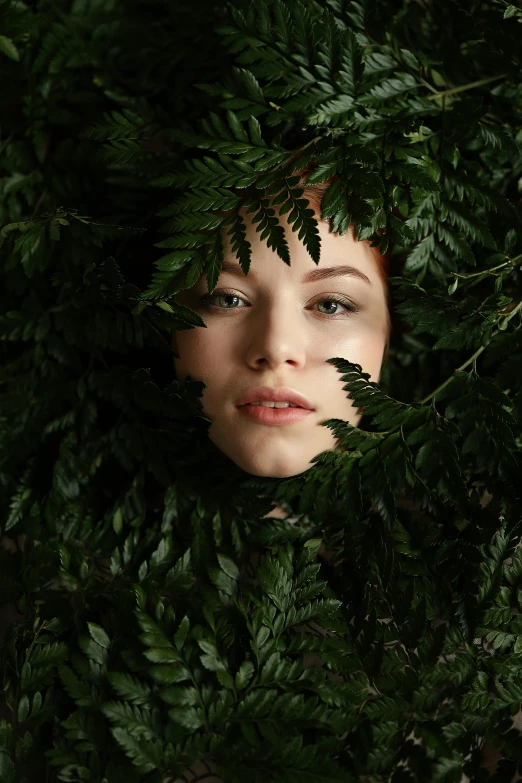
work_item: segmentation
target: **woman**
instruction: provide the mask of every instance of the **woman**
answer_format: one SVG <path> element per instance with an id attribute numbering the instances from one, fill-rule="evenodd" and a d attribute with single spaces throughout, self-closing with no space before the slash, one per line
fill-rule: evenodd
<path id="1" fill-rule="evenodd" d="M 325 360 L 341 356 L 360 365 L 377 382 L 390 337 L 386 259 L 366 241 L 358 242 L 351 230 L 344 235 L 334 234 L 328 221 L 317 220 L 321 244 L 321 263 L 316 265 L 295 232 L 291 230 L 285 216 L 280 216 L 289 246 L 291 266 L 284 264 L 260 237 L 248 215 L 243 214 L 247 228 L 247 238 L 252 247 L 252 267 L 246 277 L 231 249 L 229 237 L 225 236 L 225 261 L 215 292 L 209 296 L 204 274 L 193 288 L 178 295 L 177 300 L 197 311 L 207 326 L 173 333 L 172 345 L 178 358 L 173 361 L 179 383 L 188 376 L 207 383 L 202 399 L 205 415 L 210 419 L 209 438 L 232 461 L 250 475 L 281 478 L 298 475 L 312 466 L 311 460 L 320 453 L 336 447 L 336 438 L 321 422 L 331 418 L 341 418 L 356 426 L 362 416 L 345 393 L 338 371 Z M 293 414 L 274 412 L 244 404 L 250 396 L 287 401 L 292 392 L 298 395 L 297 403 L 305 407 Z M 320 198 L 327 185 L 307 187 L 304 194 L 318 214 Z M 266 386 L 266 393 L 255 391 Z"/>

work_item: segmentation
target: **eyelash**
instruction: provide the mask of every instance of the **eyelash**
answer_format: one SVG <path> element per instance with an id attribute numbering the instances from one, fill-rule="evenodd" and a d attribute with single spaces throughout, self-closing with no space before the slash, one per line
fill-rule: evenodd
<path id="1" fill-rule="evenodd" d="M 233 291 L 229 290 L 221 290 L 211 295 L 207 294 L 201 298 L 201 301 L 205 306 L 215 308 L 221 310 L 225 310 L 242 309 L 240 308 L 224 308 L 210 303 L 212 299 L 221 296 L 232 296 L 242 300 L 242 298 Z M 323 300 L 320 300 L 314 304 L 325 302 L 340 304 L 348 310 L 349 314 L 353 314 L 359 312 L 359 308 L 357 307 L 350 301 L 341 297 L 330 297 Z M 334 319 L 344 317 L 343 313 L 328 314 L 326 313 L 319 313 L 328 319 Z"/>

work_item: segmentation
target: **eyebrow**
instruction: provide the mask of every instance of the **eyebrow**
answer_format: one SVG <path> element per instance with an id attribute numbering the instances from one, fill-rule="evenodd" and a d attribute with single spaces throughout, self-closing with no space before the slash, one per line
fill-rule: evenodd
<path id="1" fill-rule="evenodd" d="M 314 282 L 336 277 L 352 276 L 362 280 L 371 286 L 372 284 L 369 278 L 362 272 L 356 268 L 351 266 L 337 266 L 335 267 L 317 268 L 306 273 L 302 281 L 304 283 Z M 221 271 L 243 278 L 246 276 L 239 264 L 228 262 L 224 262 Z M 248 275 L 255 280 L 257 275 L 250 269 Z"/>

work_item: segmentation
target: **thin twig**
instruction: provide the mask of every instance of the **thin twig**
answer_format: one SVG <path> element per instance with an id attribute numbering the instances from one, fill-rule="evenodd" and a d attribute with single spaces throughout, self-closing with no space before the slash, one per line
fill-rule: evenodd
<path id="1" fill-rule="evenodd" d="M 427 100 L 433 100 L 437 98 L 441 98 L 485 85 L 493 81 L 498 80 L 507 76 L 507 74 L 503 74 L 497 75 L 455 87 L 445 91 L 436 93 L 427 97 Z"/>
<path id="2" fill-rule="evenodd" d="M 421 406 L 434 397 L 452 381 L 456 373 L 462 371 L 472 363 L 476 364 L 476 360 L 481 353 L 485 350 L 487 346 L 483 345 L 465 362 L 453 372 L 451 376 L 448 378 L 430 394 L 420 401 Z M 502 323 L 506 325 L 522 308 L 522 299 L 517 305 L 505 318 Z M 498 329 L 492 334 L 492 339 L 504 329 Z"/>

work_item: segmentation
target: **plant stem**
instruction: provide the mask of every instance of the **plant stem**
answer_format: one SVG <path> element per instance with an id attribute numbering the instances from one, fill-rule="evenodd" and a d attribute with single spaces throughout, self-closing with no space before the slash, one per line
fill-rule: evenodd
<path id="1" fill-rule="evenodd" d="M 441 98 L 461 92 L 476 88 L 505 77 L 507 74 L 502 74 L 490 77 L 456 87 L 440 92 L 434 94 L 427 97 L 427 100 L 433 100 L 437 98 Z"/>
<path id="2" fill-rule="evenodd" d="M 449 273 L 448 277 L 449 276 L 453 276 L 462 279 L 467 279 L 489 273 L 493 272 L 503 267 L 507 266 L 512 265 L 522 257 L 522 253 L 494 267 L 473 273 L 467 274 Z"/>
<path id="3" fill-rule="evenodd" d="M 465 362 L 453 372 L 451 376 L 448 378 L 431 393 L 420 401 L 420 405 L 424 404 L 433 398 L 453 380 L 455 373 L 463 370 L 472 363 L 475 363 L 478 356 L 488 347 L 483 345 Z M 522 308 L 522 299 L 517 305 L 506 317 L 502 323 L 507 324 Z M 497 329 L 492 336 L 493 339 L 501 330 Z"/>

